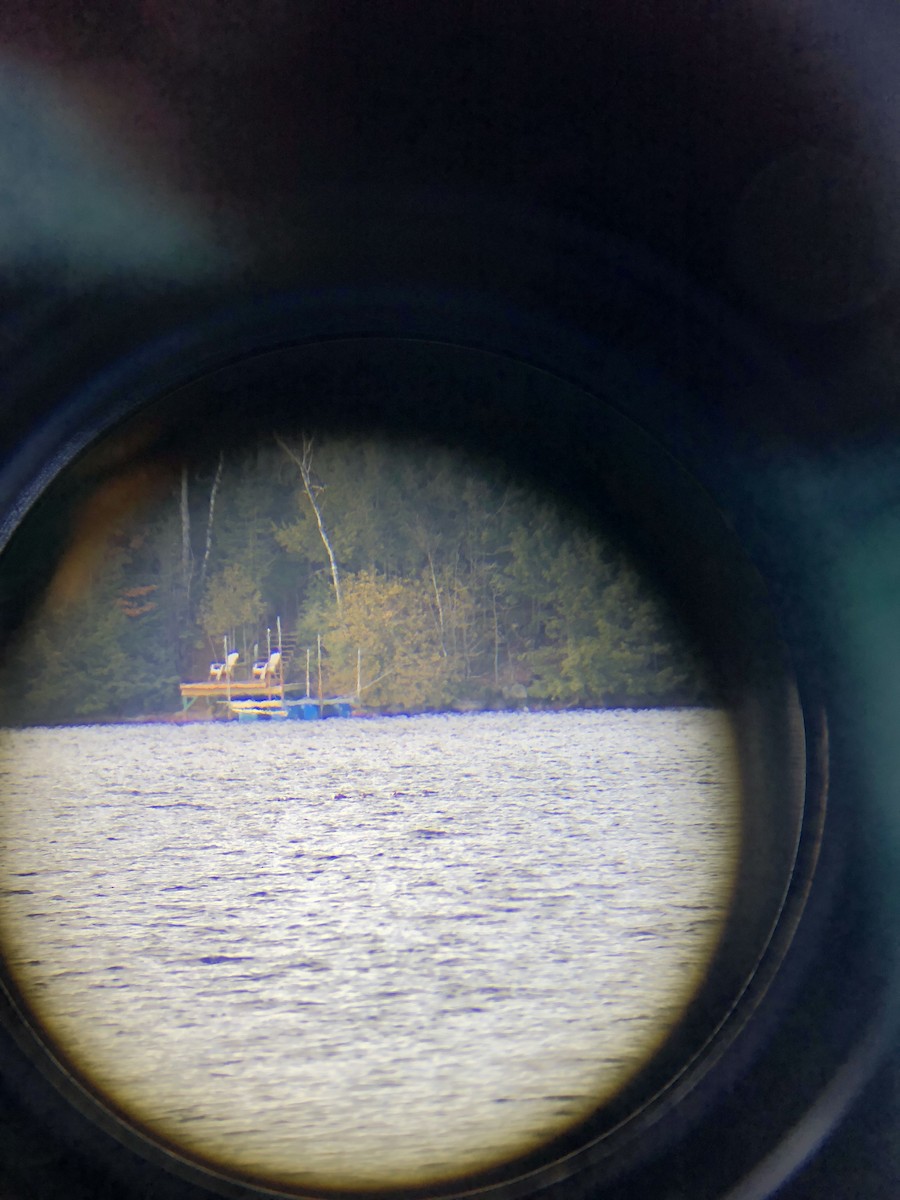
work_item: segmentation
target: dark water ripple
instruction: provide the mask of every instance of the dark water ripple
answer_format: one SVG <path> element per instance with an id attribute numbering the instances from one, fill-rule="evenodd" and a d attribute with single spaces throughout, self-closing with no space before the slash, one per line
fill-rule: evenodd
<path id="1" fill-rule="evenodd" d="M 94 1082 L 151 1127 L 206 1156 L 301 1183 L 384 1184 L 415 1176 L 441 1177 L 509 1156 L 567 1126 L 631 1074 L 683 1007 L 709 959 L 726 908 L 737 851 L 737 803 L 729 727 L 720 713 L 672 711 L 458 716 L 274 726 L 105 727 L 7 732 L 0 741 L 3 778 L 0 932 L 6 956 L 35 1012 Z"/>

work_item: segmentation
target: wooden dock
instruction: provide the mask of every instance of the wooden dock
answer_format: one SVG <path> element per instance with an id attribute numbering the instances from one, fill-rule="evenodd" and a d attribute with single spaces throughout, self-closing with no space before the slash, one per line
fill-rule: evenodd
<path id="1" fill-rule="evenodd" d="M 228 686 L 225 682 L 197 682 L 179 684 L 182 698 L 195 698 L 204 697 L 216 699 L 263 697 L 275 697 L 281 695 L 281 684 L 274 685 L 257 680 L 249 681 L 238 681 L 232 680 Z M 284 684 L 284 693 L 289 694 L 303 693 L 305 689 L 301 683 Z"/>
<path id="2" fill-rule="evenodd" d="M 229 700 L 281 698 L 283 686 L 259 680 L 239 681 L 233 679 L 229 682 L 192 682 L 179 684 L 183 710 L 187 710 L 197 700 L 203 699 L 211 706 L 218 702 L 225 702 Z M 284 684 L 283 691 L 284 695 L 302 695 L 306 688 L 300 683 Z"/>

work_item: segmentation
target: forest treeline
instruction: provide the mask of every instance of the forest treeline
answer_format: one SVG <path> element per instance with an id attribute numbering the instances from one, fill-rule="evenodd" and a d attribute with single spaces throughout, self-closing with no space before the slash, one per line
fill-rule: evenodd
<path id="1" fill-rule="evenodd" d="M 224 640 L 241 654 L 238 678 L 276 641 L 276 618 L 293 653 L 288 677 L 305 682 L 307 646 L 321 656 L 325 691 L 332 696 L 360 693 L 361 703 L 376 710 L 409 712 L 516 704 L 567 706 L 692 703 L 706 699 L 701 673 L 688 648 L 631 566 L 604 541 L 534 494 L 440 450 L 375 442 L 273 438 L 239 458 L 222 455 L 202 469 L 183 467 L 100 528 L 89 547 L 77 546 L 4 665 L 3 721 L 39 723 L 147 715 L 179 709 L 178 681 L 206 678 L 211 660 L 222 659 Z"/>

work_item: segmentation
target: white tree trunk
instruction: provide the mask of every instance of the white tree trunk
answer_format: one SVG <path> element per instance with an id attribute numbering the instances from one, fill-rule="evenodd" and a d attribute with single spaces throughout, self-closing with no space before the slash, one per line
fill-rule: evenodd
<path id="1" fill-rule="evenodd" d="M 205 550 L 201 566 L 198 591 L 202 593 L 206 577 L 209 559 L 211 553 L 214 515 L 215 505 L 223 471 L 224 461 L 224 452 L 220 452 L 216 471 L 211 488 L 208 507 Z"/>
<path id="2" fill-rule="evenodd" d="M 320 536 L 329 560 L 338 612 L 342 611 L 342 601 L 338 566 L 317 499 L 316 494 L 321 489 L 312 483 L 311 474 L 313 440 L 304 436 L 300 455 L 276 434 L 275 439 L 277 443 L 288 456 L 299 468 L 305 491 L 316 519 Z"/>
<path id="3" fill-rule="evenodd" d="M 441 595 L 435 572 L 433 557 L 429 549 L 427 556 L 434 593 L 438 617 L 439 635 L 440 645 L 442 657 L 447 658 L 447 653 L 444 637 L 445 633 L 445 628 L 444 613 Z"/>
<path id="4" fill-rule="evenodd" d="M 182 542 L 182 583 L 185 600 L 185 615 L 189 613 L 190 609 L 191 589 L 193 569 L 193 559 L 191 541 L 188 477 L 188 469 L 185 464 L 182 469 L 181 482 L 180 507 Z"/>

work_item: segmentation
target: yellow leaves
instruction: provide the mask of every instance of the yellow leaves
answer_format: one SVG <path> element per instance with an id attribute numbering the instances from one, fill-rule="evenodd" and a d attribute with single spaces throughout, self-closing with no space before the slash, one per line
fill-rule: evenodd
<path id="1" fill-rule="evenodd" d="M 331 690 L 348 694 L 355 693 L 358 651 L 362 662 L 362 702 L 403 712 L 439 706 L 445 699 L 450 665 L 441 650 L 438 632 L 426 587 L 417 580 L 389 579 L 370 571 L 363 571 L 344 580 L 342 613 L 333 610 L 325 640 Z"/>

